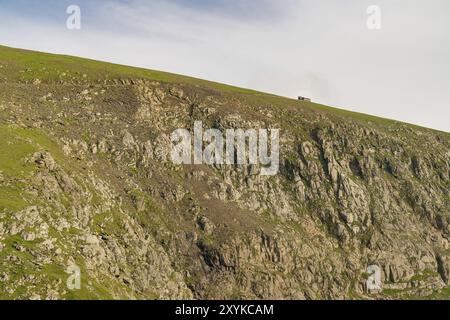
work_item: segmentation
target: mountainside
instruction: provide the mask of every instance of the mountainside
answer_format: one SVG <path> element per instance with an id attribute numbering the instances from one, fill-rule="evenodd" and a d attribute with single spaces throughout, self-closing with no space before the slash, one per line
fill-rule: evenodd
<path id="1" fill-rule="evenodd" d="M 76 58 L 0 47 L 0 298 L 65 299 L 162 299 L 183 298 L 194 299 L 239 298 L 260 299 L 415 298 L 450 298 L 450 134 L 393 121 L 187 77 Z M 171 133 L 178 128 L 193 129 L 195 121 L 202 121 L 205 128 L 280 128 L 280 166 L 278 175 L 262 176 L 255 165 L 175 165 L 171 159 Z M 368 265 L 381 267 L 382 292 L 368 292 L 366 285 Z M 70 266 L 80 267 L 81 289 L 67 287 Z"/>

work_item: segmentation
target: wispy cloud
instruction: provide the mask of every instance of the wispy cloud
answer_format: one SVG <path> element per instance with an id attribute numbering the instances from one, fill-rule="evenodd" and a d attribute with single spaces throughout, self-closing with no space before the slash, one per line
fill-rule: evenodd
<path id="1" fill-rule="evenodd" d="M 0 4 L 0 17 L 2 24 L 0 31 L 0 42 L 7 45 L 76 55 L 180 73 L 276 93 L 293 97 L 300 95 L 311 96 L 315 101 L 450 131 L 450 92 L 448 88 L 450 82 L 450 2 L 446 0 L 405 0 L 397 1 L 377 0 L 382 11 L 382 30 L 371 31 L 366 28 L 366 9 L 373 1 L 359 0 L 317 0 L 250 1 L 224 0 L 208 1 L 204 0 L 184 1 L 180 0 L 80 1 L 40 1 L 38 8 L 35 1 L 20 0 L 14 5 Z M 73 2 L 80 4 L 82 11 L 82 31 L 70 31 L 65 28 L 65 6 Z M 32 10 L 26 8 L 25 3 L 34 3 Z"/>

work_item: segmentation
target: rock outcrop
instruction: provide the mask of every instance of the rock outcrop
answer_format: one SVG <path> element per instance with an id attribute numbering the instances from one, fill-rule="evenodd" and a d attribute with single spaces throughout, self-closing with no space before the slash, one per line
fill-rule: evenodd
<path id="1" fill-rule="evenodd" d="M 333 299 L 356 298 L 442 297 L 448 292 L 450 265 L 450 135 L 445 133 L 287 99 L 257 93 L 218 88 L 202 82 L 197 84 L 184 80 L 157 81 L 137 76 L 118 77 L 114 70 L 103 67 L 110 76 L 96 80 L 56 64 L 53 72 L 66 74 L 62 84 L 47 73 L 29 81 L 25 65 L 19 77 L 0 82 L 0 191 L 0 298 L 67 299 L 92 298 L 161 299 L 243 298 L 256 299 Z M 195 120 L 210 128 L 280 128 L 280 170 L 276 176 L 260 176 L 257 165 L 174 165 L 170 159 L 172 131 L 179 128 L 191 129 Z M 370 295 L 366 286 L 368 265 L 380 266 L 383 291 Z M 80 268 L 81 289 L 70 289 L 67 285 L 69 266 Z M 10 61 L 2 61 L 3 73 L 18 67 Z"/>

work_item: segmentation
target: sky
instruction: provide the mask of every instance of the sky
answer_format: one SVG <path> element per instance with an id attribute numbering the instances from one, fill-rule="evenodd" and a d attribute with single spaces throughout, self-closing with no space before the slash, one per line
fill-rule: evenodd
<path id="1" fill-rule="evenodd" d="M 106 61 L 187 75 L 295 98 L 300 95 L 312 98 L 315 102 L 416 124 L 450 132 L 450 0 L 190 0 L 0 0 L 0 44 L 14 47 L 86 57 Z M 65 11 L 69 5 L 78 5 L 81 10 L 81 30 L 69 30 L 65 24 L 70 15 Z M 380 29 L 368 28 L 368 21 L 379 23 Z M 366 11 L 374 4 L 379 11 L 379 15 Z"/>

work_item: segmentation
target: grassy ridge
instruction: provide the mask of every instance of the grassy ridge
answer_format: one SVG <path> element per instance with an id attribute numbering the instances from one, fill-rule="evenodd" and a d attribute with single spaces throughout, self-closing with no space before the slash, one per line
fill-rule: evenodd
<path id="1" fill-rule="evenodd" d="M 6 47 L 0 45 L 0 62 L 5 70 L 1 70 L 2 73 L 7 73 L 11 80 L 33 80 L 37 78 L 43 81 L 53 81 L 62 79 L 66 76 L 70 76 L 77 80 L 88 80 L 92 81 L 137 78 L 148 79 L 162 82 L 187 84 L 225 91 L 241 93 L 259 94 L 268 95 L 254 90 L 246 89 L 214 82 L 176 74 L 116 64 L 71 56 L 52 54 Z M 30 72 L 20 72 L 28 69 Z"/>
<path id="2" fill-rule="evenodd" d="M 364 124 L 375 125 L 383 127 L 396 127 L 402 125 L 407 125 L 417 129 L 428 129 L 418 126 L 408 124 L 398 121 L 332 107 L 320 104 L 296 100 L 258 91 L 195 78 L 171 73 L 121 65 L 65 55 L 52 54 L 0 46 L 0 81 L 30 83 L 37 79 L 44 83 L 65 82 L 73 82 L 90 84 L 109 80 L 130 79 L 145 79 L 168 83 L 188 85 L 237 95 L 250 103 L 262 105 L 269 103 L 281 108 L 290 107 L 303 108 L 307 111 L 311 111 L 324 113 L 328 116 L 354 120 Z"/>

